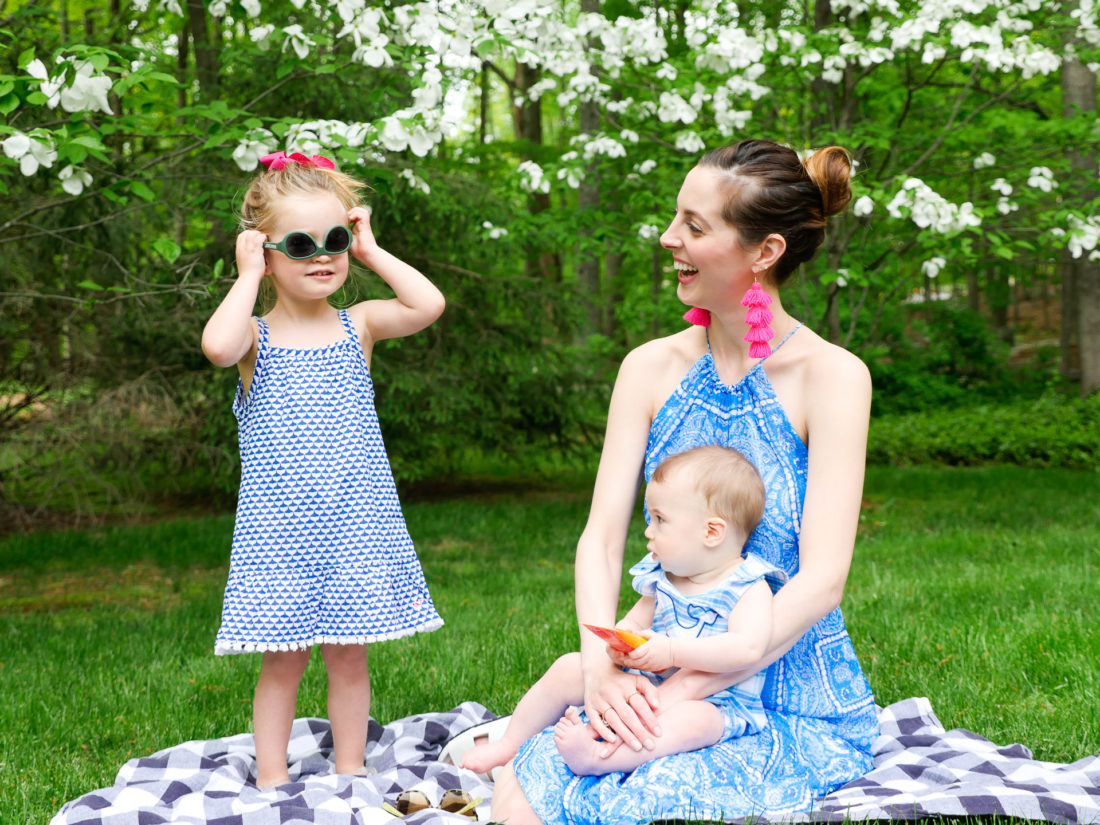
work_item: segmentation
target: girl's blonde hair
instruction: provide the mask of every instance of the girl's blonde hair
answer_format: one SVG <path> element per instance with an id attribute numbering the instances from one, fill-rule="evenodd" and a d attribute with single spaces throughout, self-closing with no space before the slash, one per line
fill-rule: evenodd
<path id="1" fill-rule="evenodd" d="M 289 162 L 279 170 L 266 170 L 255 177 L 245 193 L 241 209 L 241 228 L 264 231 L 272 225 L 279 199 L 315 193 L 319 191 L 331 192 L 349 210 L 359 204 L 358 193 L 366 185 L 339 171 L 310 164 L 306 165 L 295 162 Z"/>
<path id="2" fill-rule="evenodd" d="M 683 472 L 693 481 L 696 492 L 704 498 L 709 510 L 743 532 L 746 537 L 751 534 L 764 515 L 766 493 L 761 476 L 753 464 L 737 450 L 719 445 L 704 445 L 667 457 L 656 467 L 650 482 L 662 482 L 672 474 Z"/>

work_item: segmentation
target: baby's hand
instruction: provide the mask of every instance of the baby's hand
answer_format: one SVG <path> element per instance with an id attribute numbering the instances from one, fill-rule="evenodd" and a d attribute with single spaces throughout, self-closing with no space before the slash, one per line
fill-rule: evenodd
<path id="1" fill-rule="evenodd" d="M 362 206 L 357 206 L 349 210 L 347 219 L 352 228 L 353 238 L 351 252 L 354 257 L 364 263 L 368 263 L 366 258 L 379 247 L 370 226 L 370 211 Z"/>
<path id="2" fill-rule="evenodd" d="M 622 655 L 621 659 L 624 666 L 651 673 L 659 673 L 673 666 L 672 659 L 672 640 L 666 635 L 643 631 L 642 634 L 648 638 L 647 642 L 629 653 Z"/>
<path id="3" fill-rule="evenodd" d="M 263 277 L 266 271 L 266 259 L 263 244 L 268 238 L 265 234 L 255 230 L 245 230 L 237 236 L 235 249 L 238 278 L 253 278 L 257 280 Z"/>

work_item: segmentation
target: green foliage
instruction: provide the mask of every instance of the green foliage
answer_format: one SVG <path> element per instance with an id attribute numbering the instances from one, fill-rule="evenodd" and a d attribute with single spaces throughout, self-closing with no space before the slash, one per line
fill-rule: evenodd
<path id="1" fill-rule="evenodd" d="M 1095 573 L 1100 545 L 1100 477 L 1096 473 L 1010 468 L 872 468 L 843 609 L 860 658 L 880 704 L 926 695 L 945 726 L 970 729 L 1001 744 L 1024 742 L 1042 760 L 1068 762 L 1099 751 L 1100 633 L 1094 620 Z M 214 657 L 213 652 L 233 522 L 225 517 L 172 520 L 133 527 L 25 534 L 0 539 L 0 650 L 6 701 L 0 705 L 0 727 L 5 731 L 4 770 L 0 771 L 0 807 L 7 823 L 45 823 L 67 800 L 112 783 L 123 762 L 193 739 L 220 737 L 249 731 L 258 656 Z M 381 722 L 477 700 L 496 713 L 506 713 L 555 657 L 578 645 L 572 599 L 574 546 L 587 514 L 591 478 L 556 493 L 525 490 L 406 505 L 405 512 L 435 602 L 447 624 L 437 632 L 371 646 L 372 715 Z M 297 715 L 325 717 L 326 682 L 316 655 L 301 686 Z M 625 558 L 644 554 L 641 515 L 635 514 Z"/>
<path id="2" fill-rule="evenodd" d="M 941 464 L 963 466 L 977 466 L 993 464 L 1015 464 L 1027 467 L 1058 467 L 1091 470 L 1100 469 L 1100 394 L 1081 399 L 1050 392 L 1038 398 L 1000 404 L 938 409 L 934 408 L 912 413 L 873 417 L 868 442 L 868 463 L 886 465 Z"/>
<path id="3" fill-rule="evenodd" d="M 1056 380 L 1050 364 L 1044 370 L 1032 364 L 1012 368 L 1008 363 L 1009 346 L 999 339 L 985 316 L 973 311 L 957 300 L 907 304 L 885 311 L 880 326 L 881 341 L 863 353 L 871 372 L 874 386 L 873 413 L 879 415 L 925 411 L 972 405 L 980 401 L 991 403 L 1038 397 Z"/>

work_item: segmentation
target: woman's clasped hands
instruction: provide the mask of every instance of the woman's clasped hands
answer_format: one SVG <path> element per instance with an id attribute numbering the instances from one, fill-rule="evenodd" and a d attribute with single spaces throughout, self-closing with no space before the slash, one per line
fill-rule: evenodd
<path id="1" fill-rule="evenodd" d="M 585 694 L 585 707 L 591 729 L 609 744 L 600 755 L 605 758 L 613 753 L 623 742 L 634 751 L 651 750 L 655 747 L 654 737 L 662 736 L 657 714 L 660 703 L 657 688 L 645 676 L 608 668 L 604 679 L 598 685 L 587 684 Z M 623 654 L 608 647 L 609 665 L 638 666 L 632 655 Z"/>

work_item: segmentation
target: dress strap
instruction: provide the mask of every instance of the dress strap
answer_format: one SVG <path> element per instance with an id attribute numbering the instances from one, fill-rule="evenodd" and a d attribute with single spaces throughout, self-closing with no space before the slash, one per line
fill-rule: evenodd
<path id="1" fill-rule="evenodd" d="M 804 322 L 799 322 L 776 346 L 772 348 L 771 353 L 760 360 L 761 363 L 773 354 L 789 340 L 793 334 L 804 325 Z M 707 347 L 707 352 L 711 354 L 711 348 L 709 338 L 709 329 L 704 326 L 704 331 Z"/>
<path id="2" fill-rule="evenodd" d="M 259 339 L 259 348 L 266 348 L 269 343 L 269 329 L 266 321 L 262 318 L 257 316 L 256 319 L 258 327 Z"/>
<path id="3" fill-rule="evenodd" d="M 346 309 L 341 309 L 337 311 L 347 336 L 357 342 L 359 341 L 359 336 L 353 322 L 352 322 Z"/>
<path id="4" fill-rule="evenodd" d="M 776 346 L 772 348 L 771 353 L 760 361 L 762 362 L 772 355 L 790 339 L 804 324 L 804 322 L 799 322 L 794 328 L 790 330 Z"/>

